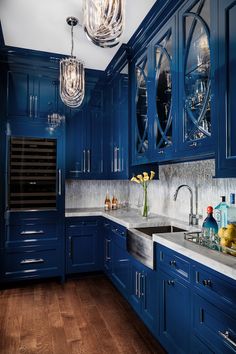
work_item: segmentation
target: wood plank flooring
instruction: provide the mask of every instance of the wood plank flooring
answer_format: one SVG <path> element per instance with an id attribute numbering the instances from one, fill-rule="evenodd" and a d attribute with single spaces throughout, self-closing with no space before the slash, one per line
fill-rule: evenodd
<path id="1" fill-rule="evenodd" d="M 0 291 L 0 354 L 7 354 L 94 354 L 129 354 L 138 353 L 147 354 L 151 353 L 164 354 L 165 352 L 148 331 L 127 303 L 108 280 L 102 275 L 92 275 L 69 280 L 63 285 L 53 280 L 39 283 L 20 285 L 16 288 L 10 288 Z"/>

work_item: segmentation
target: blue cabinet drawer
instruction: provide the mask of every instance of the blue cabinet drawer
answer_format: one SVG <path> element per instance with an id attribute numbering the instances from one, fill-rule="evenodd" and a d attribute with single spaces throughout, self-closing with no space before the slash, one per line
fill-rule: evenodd
<path id="1" fill-rule="evenodd" d="M 27 250 L 21 251 L 17 249 L 12 250 L 4 253 L 3 257 L 4 269 L 4 279 L 22 279 L 35 278 L 45 276 L 60 275 L 63 261 L 62 255 L 59 249 L 52 248 L 44 249 L 40 248 L 38 249 L 29 247 Z"/>
<path id="2" fill-rule="evenodd" d="M 236 314 L 236 305 L 235 301 L 236 297 L 236 282 L 232 280 L 226 278 L 215 272 L 211 270 L 208 271 L 205 267 L 197 266 L 193 266 L 195 278 L 194 276 L 195 285 L 201 292 L 202 295 L 207 297 L 211 302 L 213 297 L 220 302 L 221 305 L 229 306 Z"/>
<path id="3" fill-rule="evenodd" d="M 231 353 L 236 353 L 236 318 L 226 313 L 200 296 L 194 293 L 194 307 L 193 320 L 194 330 L 195 334 L 205 342 L 213 352 L 218 353 L 222 353 L 226 354 Z"/>
<path id="4" fill-rule="evenodd" d="M 79 217 L 73 218 L 67 218 L 66 221 L 66 231 L 68 236 L 71 236 L 81 234 L 82 236 L 83 232 L 87 232 L 88 229 L 92 230 L 94 229 L 95 230 L 98 228 L 99 224 L 99 218 L 97 217 L 89 217 L 83 218 Z"/>
<path id="5" fill-rule="evenodd" d="M 177 275 L 183 279 L 190 281 L 190 263 L 182 257 L 177 253 L 171 250 L 164 247 L 158 245 L 156 249 L 156 255 L 157 257 L 156 261 L 157 265 L 157 269 L 159 267 L 162 269 L 166 272 L 170 272 Z"/>
<path id="6" fill-rule="evenodd" d="M 124 250 L 126 250 L 126 229 L 116 227 L 112 226 L 111 228 L 113 241 L 119 247 Z"/>
<path id="7" fill-rule="evenodd" d="M 38 222 L 30 221 L 23 224 L 7 226 L 6 239 L 6 247 L 16 246 L 19 243 L 29 244 L 38 241 L 56 241 L 62 238 L 63 233 L 61 229 L 61 224 L 57 223 L 44 224 L 42 221 Z"/>

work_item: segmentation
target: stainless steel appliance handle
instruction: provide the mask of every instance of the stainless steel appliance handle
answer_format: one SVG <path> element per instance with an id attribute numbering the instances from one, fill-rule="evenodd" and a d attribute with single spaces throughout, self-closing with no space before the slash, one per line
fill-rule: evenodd
<path id="1" fill-rule="evenodd" d="M 91 151 L 89 148 L 87 151 L 87 164 L 88 168 L 87 166 L 87 172 L 90 173 L 91 171 Z"/>
<path id="2" fill-rule="evenodd" d="M 229 331 L 226 330 L 223 334 L 221 331 L 218 332 L 221 337 L 222 337 L 228 342 L 235 348 L 236 348 L 236 343 L 230 338 L 230 334 Z"/>
<path id="3" fill-rule="evenodd" d="M 61 196 L 62 192 L 62 174 L 61 169 L 58 169 L 58 195 Z"/>
<path id="4" fill-rule="evenodd" d="M 32 105 L 33 97 L 34 96 L 30 95 L 29 100 L 29 117 L 32 117 Z"/>
<path id="5" fill-rule="evenodd" d="M 83 150 L 83 172 L 86 173 L 86 150 Z"/>
<path id="6" fill-rule="evenodd" d="M 38 99 L 37 94 L 34 98 L 35 104 L 34 103 L 35 108 L 34 106 L 35 111 L 35 115 L 34 115 L 36 119 L 38 115 Z"/>
<path id="7" fill-rule="evenodd" d="M 44 259 L 40 258 L 36 259 L 25 259 L 20 262 L 20 264 L 31 264 L 40 263 L 44 263 Z"/>
<path id="8" fill-rule="evenodd" d="M 29 235 L 44 234 L 44 231 L 42 230 L 26 230 L 28 231 L 24 231 L 20 232 L 20 235 L 25 236 Z"/>

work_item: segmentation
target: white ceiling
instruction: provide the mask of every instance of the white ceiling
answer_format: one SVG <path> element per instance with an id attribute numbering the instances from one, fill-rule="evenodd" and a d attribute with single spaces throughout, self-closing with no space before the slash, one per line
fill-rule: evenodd
<path id="1" fill-rule="evenodd" d="M 66 23 L 67 16 L 76 16 L 82 24 L 82 0 L 0 0 L 0 18 L 2 25 L 4 39 L 7 46 L 11 46 L 69 55 L 71 49 L 70 28 Z M 107 66 L 118 49 L 119 45 L 113 48 L 100 48 L 91 43 L 86 37 L 82 28 L 77 26 L 74 30 L 75 44 L 74 54 L 84 62 L 86 68 L 97 69 L 104 70 Z M 127 43 L 130 38 L 155 2 L 157 0 L 126 0 L 125 25 L 125 29 L 121 41 L 123 43 Z"/>

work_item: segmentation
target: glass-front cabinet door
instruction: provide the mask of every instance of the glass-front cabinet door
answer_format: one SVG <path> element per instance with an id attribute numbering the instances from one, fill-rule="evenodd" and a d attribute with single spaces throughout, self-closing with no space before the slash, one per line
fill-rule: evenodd
<path id="1" fill-rule="evenodd" d="M 132 159 L 135 164 L 148 162 L 147 157 L 149 145 L 149 135 L 148 130 L 149 126 L 148 121 L 148 58 L 146 53 L 135 65 L 134 69 L 135 73 L 134 78 L 134 85 L 133 87 L 135 100 L 133 103 L 133 107 L 135 123 L 134 134 L 134 140 L 133 144 L 134 148 Z"/>
<path id="2" fill-rule="evenodd" d="M 194 155 L 196 148 L 208 153 L 211 145 L 213 128 L 213 119 L 212 102 L 213 98 L 212 93 L 212 89 L 214 85 L 213 79 L 214 75 L 213 69 L 214 55 L 211 44 L 211 27 L 214 14 L 213 6 L 211 6 L 211 0 L 200 0 L 196 1 L 190 1 L 180 12 L 180 51 L 179 55 L 180 61 L 180 66 L 179 70 L 180 76 L 180 117 L 184 117 L 180 131 L 180 148 L 188 149 L 191 155 L 191 148 Z"/>
<path id="3" fill-rule="evenodd" d="M 153 131 L 151 135 L 153 138 L 151 142 L 152 143 L 151 154 L 153 160 L 160 160 L 169 159 L 173 153 L 175 145 L 175 135 L 174 133 L 176 129 L 174 116 L 176 112 L 176 93 L 177 84 L 175 75 L 176 65 L 176 56 L 175 49 L 176 45 L 175 34 L 175 17 L 158 33 L 153 42 L 153 47 L 152 51 L 154 55 L 154 71 L 152 75 L 153 79 L 152 86 L 152 96 L 150 102 L 152 112 L 151 116 L 153 120 L 151 124 Z"/>

